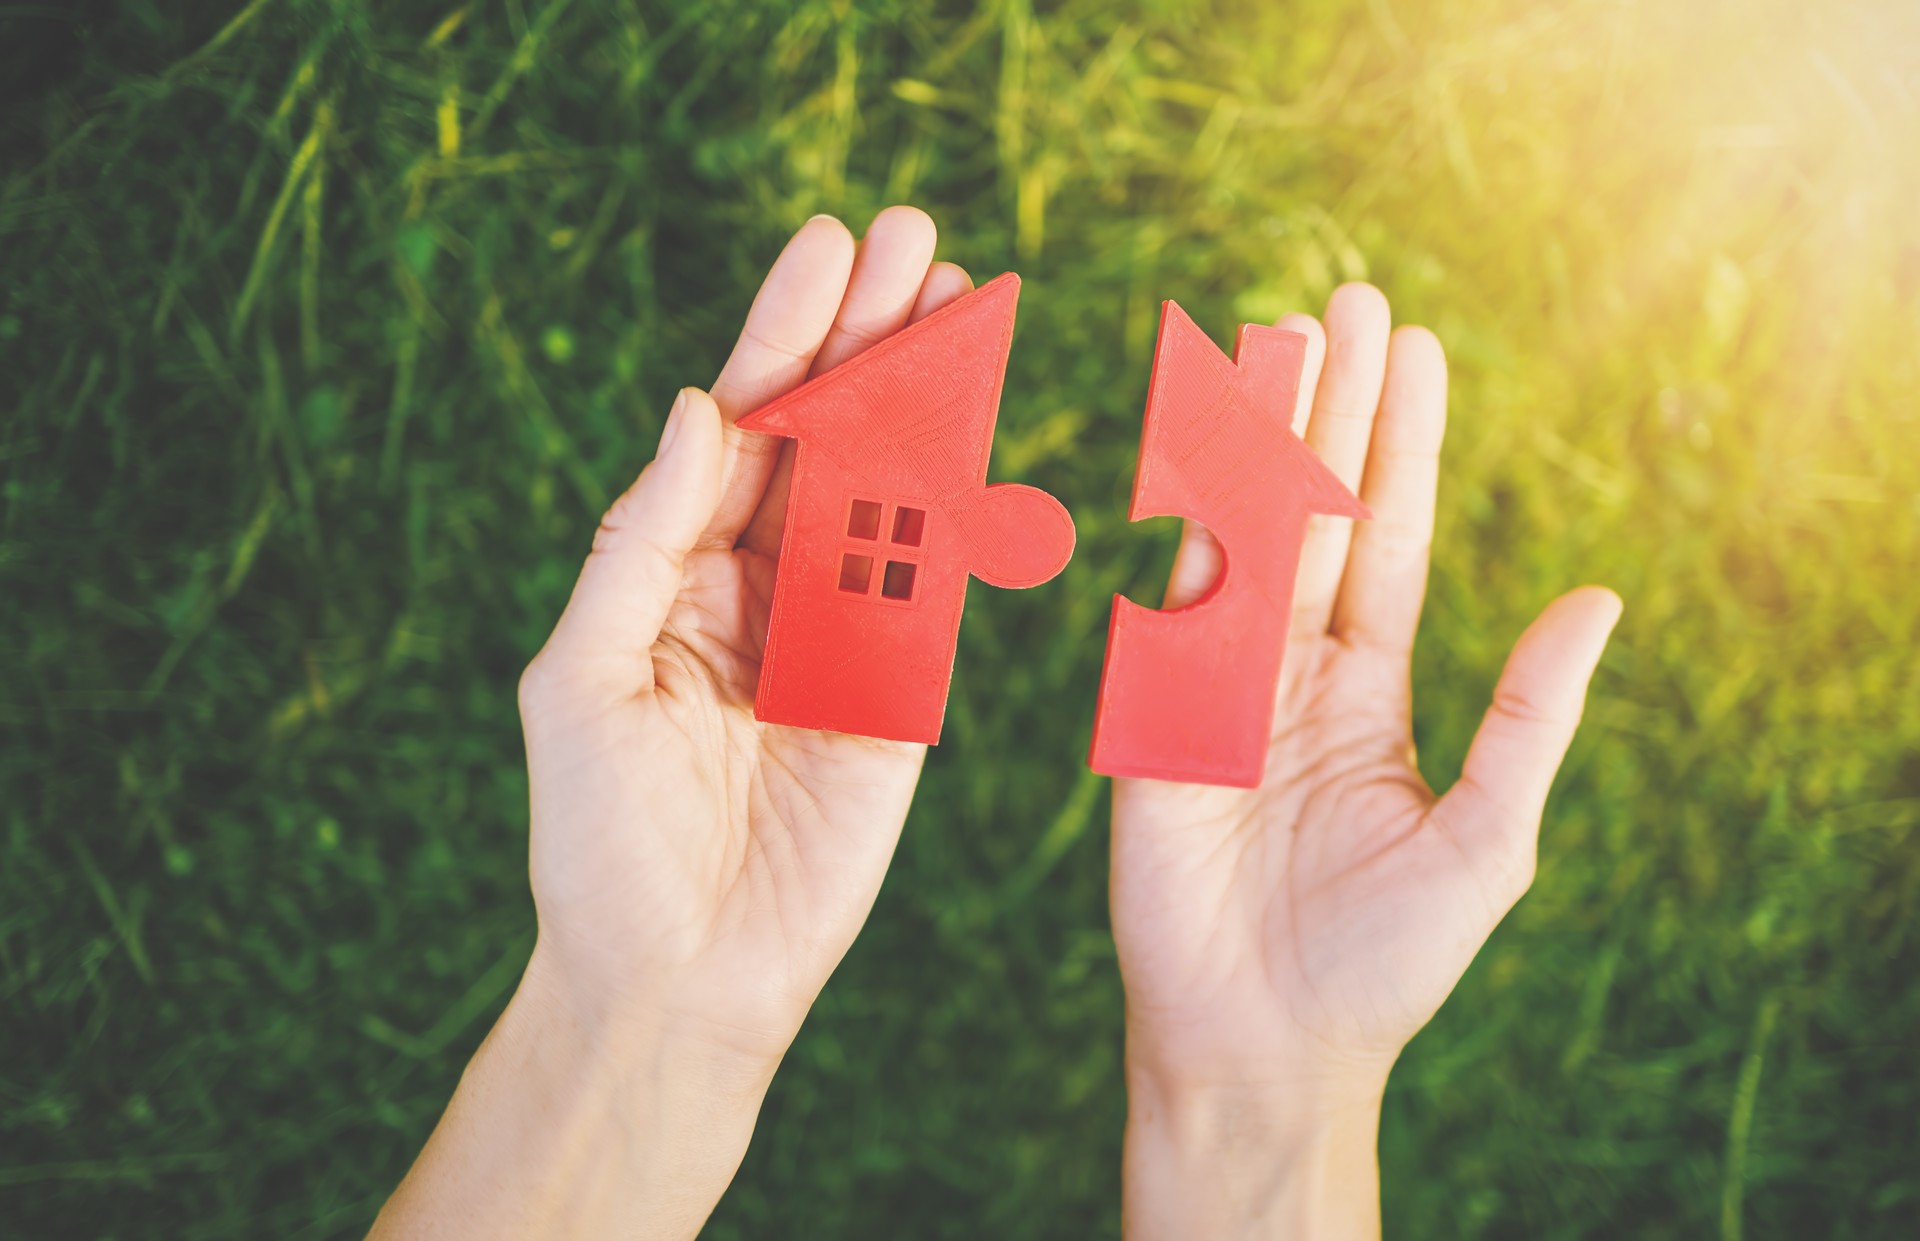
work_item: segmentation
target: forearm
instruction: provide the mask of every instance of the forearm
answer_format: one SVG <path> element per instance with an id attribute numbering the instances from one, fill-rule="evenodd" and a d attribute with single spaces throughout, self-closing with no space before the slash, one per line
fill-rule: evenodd
<path id="1" fill-rule="evenodd" d="M 1354 1241 L 1379 1237 L 1379 1195 L 1376 1150 L 1380 1101 L 1376 1092 L 1359 1092 L 1332 1099 L 1273 1085 L 1173 1087 L 1147 1073 L 1129 1071 L 1129 1113 L 1123 1163 L 1123 1234 L 1126 1241 L 1229 1241 L 1257 1238 L 1296 1241 Z"/>
<path id="2" fill-rule="evenodd" d="M 377 1239 L 418 1238 L 693 1238 L 737 1170 L 774 1066 L 750 1065 L 656 1023 L 606 1020 L 576 1004 L 543 972 L 537 953 L 520 988 L 474 1058 L 427 1146 L 383 1210 L 370 1236 Z"/>

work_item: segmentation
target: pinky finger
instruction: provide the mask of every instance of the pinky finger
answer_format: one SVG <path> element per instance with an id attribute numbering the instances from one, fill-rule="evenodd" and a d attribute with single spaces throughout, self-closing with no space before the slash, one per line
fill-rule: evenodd
<path id="1" fill-rule="evenodd" d="M 916 322 L 943 306 L 971 291 L 974 286 L 969 274 L 958 265 L 945 261 L 932 264 L 923 280 L 908 318 L 909 323 Z"/>

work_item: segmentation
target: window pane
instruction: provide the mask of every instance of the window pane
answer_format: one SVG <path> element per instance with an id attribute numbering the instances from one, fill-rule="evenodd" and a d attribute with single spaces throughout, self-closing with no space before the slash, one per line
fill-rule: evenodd
<path id="1" fill-rule="evenodd" d="M 860 594 L 866 593 L 871 576 L 874 558 L 849 553 L 843 556 L 839 578 L 839 588 L 843 591 Z"/>
<path id="2" fill-rule="evenodd" d="M 884 597 L 897 600 L 912 600 L 917 566 L 908 562 L 890 561 L 886 566 L 882 583 L 881 592 Z"/>
<path id="3" fill-rule="evenodd" d="M 896 511 L 891 540 L 895 543 L 916 547 L 921 545 L 926 515 L 924 510 L 901 505 Z"/>
<path id="4" fill-rule="evenodd" d="M 878 539 L 881 521 L 882 507 L 878 502 L 860 500 L 852 501 L 848 522 L 847 532 L 850 536 L 864 539 Z"/>

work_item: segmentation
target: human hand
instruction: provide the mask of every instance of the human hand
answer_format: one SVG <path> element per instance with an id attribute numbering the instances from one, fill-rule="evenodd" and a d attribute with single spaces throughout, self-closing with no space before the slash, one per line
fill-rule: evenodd
<path id="1" fill-rule="evenodd" d="M 954 264 L 932 263 L 936 229 L 924 212 L 897 206 L 878 215 L 858 248 L 840 222 L 819 216 L 798 230 L 768 274 L 712 393 L 682 389 L 654 460 L 605 516 L 562 618 L 519 686 L 531 786 L 531 875 L 540 935 L 520 991 L 474 1061 L 432 1141 L 383 1215 L 376 1235 L 693 1236 L 737 1168 L 773 1070 L 869 912 L 897 842 L 925 747 L 759 724 L 752 709 L 785 519 L 791 446 L 732 426 L 743 415 L 970 290 L 969 276 Z"/>
<path id="2" fill-rule="evenodd" d="M 925 752 L 922 746 L 760 724 L 752 709 L 784 523 L 792 447 L 787 441 L 732 429 L 733 421 L 972 288 L 966 273 L 949 263 L 931 264 L 936 228 L 920 210 L 897 206 L 878 215 L 858 251 L 840 223 L 820 216 L 798 231 L 767 277 L 712 394 L 682 390 L 655 461 L 607 514 L 563 617 L 521 682 L 532 791 L 532 877 L 544 960 L 574 991 L 646 1021 L 670 1021 L 754 1059 L 776 1061 L 869 911 L 895 846 Z"/>
<path id="3" fill-rule="evenodd" d="M 1323 324 L 1302 314 L 1280 321 L 1311 340 L 1294 428 L 1375 514 L 1371 523 L 1317 517 L 1304 546 L 1264 783 L 1250 790 L 1120 779 L 1114 787 L 1111 911 L 1126 993 L 1130 1108 L 1126 1171 L 1128 1236 L 1230 1237 L 1277 1225 L 1313 1237 L 1377 1234 L 1372 1145 L 1381 1091 L 1398 1052 L 1437 1011 L 1493 928 L 1530 884 L 1543 802 L 1581 714 L 1586 686 L 1621 607 L 1610 591 L 1583 587 L 1551 604 L 1516 644 L 1457 784 L 1436 798 L 1414 765 L 1409 662 L 1426 582 L 1446 396 L 1445 356 L 1429 331 L 1390 327 L 1387 300 L 1369 285 L 1348 285 L 1334 293 Z M 1188 524 L 1166 594 L 1170 609 L 1197 599 L 1218 575 L 1222 553 L 1209 532 Z"/>

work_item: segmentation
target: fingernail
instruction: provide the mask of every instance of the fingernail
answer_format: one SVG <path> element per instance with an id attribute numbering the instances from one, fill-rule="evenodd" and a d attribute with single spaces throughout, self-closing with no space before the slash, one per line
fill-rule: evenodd
<path id="1" fill-rule="evenodd" d="M 684 421 L 683 412 L 688 403 L 688 389 L 682 388 L 678 393 L 667 417 L 655 457 L 664 457 L 670 450 Z"/>
<path id="2" fill-rule="evenodd" d="M 818 213 L 812 216 L 804 223 L 809 224 L 817 221 L 824 220 L 834 220 L 837 218 L 829 213 Z"/>

